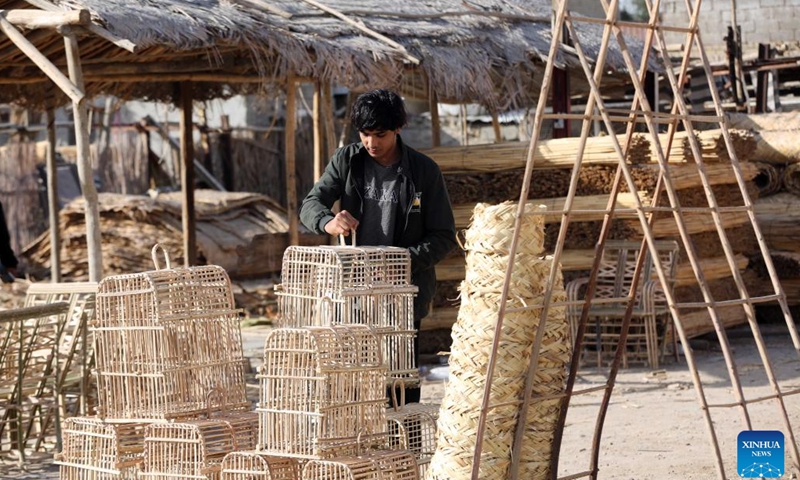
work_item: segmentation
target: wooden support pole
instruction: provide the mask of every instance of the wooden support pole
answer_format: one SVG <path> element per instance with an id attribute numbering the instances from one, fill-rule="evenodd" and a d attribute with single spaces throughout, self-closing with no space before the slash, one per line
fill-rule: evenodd
<path id="1" fill-rule="evenodd" d="M 502 143 L 502 135 L 501 128 L 497 111 L 492 111 L 491 115 L 493 130 L 494 131 L 495 143 Z"/>
<path id="2" fill-rule="evenodd" d="M 322 108 L 322 90 L 320 82 L 314 82 L 313 103 L 312 109 L 313 129 L 313 178 L 315 183 L 321 176 L 324 168 L 323 161 L 323 139 Z"/>
<path id="3" fill-rule="evenodd" d="M 193 106 L 193 85 L 189 82 L 182 82 L 179 84 L 181 113 L 180 120 L 180 154 L 182 162 L 181 175 L 181 186 L 183 195 L 182 210 L 182 222 L 184 253 L 184 263 L 185 267 L 196 265 L 197 261 L 196 250 L 196 224 L 194 202 L 194 185 L 195 181 L 194 168 L 193 135 L 193 124 L 192 120 Z"/>
<path id="4" fill-rule="evenodd" d="M 291 76 L 287 79 L 286 88 L 285 127 L 284 133 L 285 137 L 285 171 L 287 194 L 287 214 L 289 222 L 290 245 L 299 245 L 299 228 L 296 176 L 295 140 L 296 118 L 296 94 L 297 84 L 295 79 Z"/>
<path id="5" fill-rule="evenodd" d="M 80 103 L 83 99 L 84 95 L 82 86 L 78 86 L 66 76 L 46 57 L 18 30 L 0 14 L 0 29 L 8 38 L 13 43 L 32 61 L 41 69 L 43 73 L 55 83 L 64 93 L 70 97 L 74 104 Z M 70 59 L 67 54 L 68 64 L 69 69 Z"/>
<path id="6" fill-rule="evenodd" d="M 330 82 L 323 83 L 322 98 L 322 113 L 324 125 L 326 149 L 323 156 L 324 160 L 331 157 L 336 149 L 335 118 L 332 91 Z"/>
<path id="7" fill-rule="evenodd" d="M 221 131 L 218 137 L 218 145 L 222 166 L 222 182 L 226 190 L 235 191 L 235 183 L 234 179 L 235 173 L 233 161 L 232 146 L 232 131 L 228 115 L 221 115 Z"/>
<path id="8" fill-rule="evenodd" d="M 432 149 L 441 145 L 441 130 L 440 119 L 438 109 L 438 96 L 436 92 L 432 87 L 431 82 L 428 83 L 429 95 L 429 109 L 431 117 L 431 121 Z"/>
<path id="9" fill-rule="evenodd" d="M 88 110 L 83 93 L 84 82 L 81 68 L 79 48 L 76 36 L 71 34 L 65 37 L 65 51 L 67 58 L 70 84 L 78 89 L 79 93 L 78 100 L 73 99 L 73 112 L 75 125 L 77 160 L 78 171 L 85 204 L 85 218 L 88 256 L 89 278 L 90 282 L 99 282 L 103 276 L 101 241 L 99 208 L 97 191 L 94 182 L 93 168 L 91 163 L 89 134 L 90 128 Z"/>
<path id="10" fill-rule="evenodd" d="M 47 124 L 47 146 L 46 159 L 47 181 L 48 209 L 51 253 L 50 251 L 51 273 L 51 281 L 54 283 L 61 283 L 61 277 L 60 235 L 59 224 L 59 200 L 57 176 L 56 153 L 56 142 L 55 111 L 52 100 L 46 108 Z"/>
<path id="11" fill-rule="evenodd" d="M 81 26 L 88 25 L 91 21 L 90 11 L 85 9 L 65 11 L 46 11 L 27 9 L 17 9 L 5 11 L 2 14 L 10 23 L 18 27 L 27 29 L 56 28 L 66 26 Z"/>

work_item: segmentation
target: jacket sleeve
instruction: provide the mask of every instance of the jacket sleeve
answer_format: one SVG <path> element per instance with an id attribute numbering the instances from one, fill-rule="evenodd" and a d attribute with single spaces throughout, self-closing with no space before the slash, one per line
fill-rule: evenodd
<path id="1" fill-rule="evenodd" d="M 453 211 L 442 173 L 433 161 L 433 167 L 428 173 L 422 193 L 422 210 L 425 233 L 421 240 L 415 245 L 409 246 L 412 262 L 412 273 L 435 266 L 440 261 L 448 255 L 456 246 L 456 232 Z"/>
<path id="2" fill-rule="evenodd" d="M 323 228 L 326 223 L 335 217 L 331 209 L 336 200 L 340 199 L 344 191 L 346 176 L 343 170 L 344 163 L 343 149 L 339 149 L 334 155 L 322 175 L 302 202 L 300 213 L 300 220 L 308 229 L 318 234 L 326 234 Z"/>
<path id="3" fill-rule="evenodd" d="M 0 263 L 7 268 L 16 268 L 18 264 L 18 261 L 11 247 L 10 236 L 7 226 L 3 208 L 1 203 L 0 206 Z"/>

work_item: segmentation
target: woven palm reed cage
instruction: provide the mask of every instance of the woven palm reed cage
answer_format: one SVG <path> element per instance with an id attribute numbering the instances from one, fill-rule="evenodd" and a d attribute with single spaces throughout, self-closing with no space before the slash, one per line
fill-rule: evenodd
<path id="1" fill-rule="evenodd" d="M 407 249 L 395 247 L 359 247 L 342 245 L 313 247 L 291 246 L 284 251 L 280 285 L 276 285 L 275 290 L 278 300 L 279 327 L 325 326 L 345 324 L 360 324 L 369 326 L 381 338 L 382 354 L 389 368 L 388 382 L 401 378 L 408 384 L 417 384 L 419 379 L 414 357 L 413 344 L 415 332 L 413 322 L 413 299 L 418 290 L 411 282 L 411 258 Z"/>
<path id="2" fill-rule="evenodd" d="M 238 312 L 235 308 L 229 277 L 224 269 L 218 266 L 204 266 L 172 269 L 165 251 L 166 269 L 159 268 L 157 244 L 152 251 L 156 270 L 146 272 L 105 277 L 99 285 L 97 296 L 97 319 L 92 325 L 96 355 L 96 372 L 99 398 L 98 415 L 109 422 L 170 420 L 205 414 L 208 408 L 207 395 L 214 390 L 222 395 L 214 406 L 215 411 L 250 407 L 246 397 L 243 363 L 243 353 Z"/>
<path id="3" fill-rule="evenodd" d="M 222 463 L 226 455 L 232 452 L 243 450 L 252 450 L 255 445 L 257 422 L 257 415 L 253 412 L 232 412 L 218 415 L 212 418 L 189 420 L 181 422 L 155 423 L 148 425 L 145 430 L 144 457 L 138 479 L 165 480 L 183 478 L 217 480 L 221 478 Z"/>
<path id="4" fill-rule="evenodd" d="M 479 204 L 475 207 L 472 225 L 466 233 L 467 266 L 466 277 L 461 286 L 461 305 L 457 321 L 452 330 L 453 341 L 450 358 L 450 379 L 439 415 L 437 448 L 425 478 L 431 480 L 457 480 L 470 479 L 476 443 L 476 431 L 484 392 L 487 365 L 489 360 L 508 261 L 508 256 L 517 208 L 517 203 L 508 202 L 497 205 Z M 544 234 L 543 208 L 530 202 L 523 217 L 515 263 L 507 300 L 507 306 L 490 397 L 490 411 L 484 436 L 479 479 L 504 479 L 510 464 L 510 454 L 528 367 L 541 312 L 538 308 L 516 311 L 517 307 L 535 307 L 542 304 L 552 263 L 551 257 L 542 257 Z M 569 328 L 564 308 L 551 306 L 546 321 L 535 378 L 534 395 L 546 395 L 563 392 L 567 375 L 566 366 L 570 358 Z M 530 408 L 521 459 L 520 479 L 548 479 L 553 434 L 559 411 L 559 400 L 533 400 Z M 564 301 L 565 295 L 559 270 L 558 284 L 554 286 L 551 302 Z"/>
<path id="5" fill-rule="evenodd" d="M 378 338 L 369 327 L 362 325 L 337 325 L 330 327 L 308 327 L 300 329 L 276 329 L 270 332 L 265 341 L 263 365 L 259 368 L 260 400 L 256 410 L 259 417 L 258 442 L 257 451 L 271 455 L 310 459 L 331 458 L 335 456 L 352 455 L 363 449 L 386 446 L 387 436 L 385 385 L 387 370 L 382 358 Z"/>
<path id="6" fill-rule="evenodd" d="M 395 388 L 392 392 L 393 406 L 388 409 L 386 415 L 388 424 L 389 444 L 391 449 L 410 451 L 416 459 L 420 478 L 424 477 L 436 448 L 436 424 L 439 417 L 440 405 L 436 404 L 419 403 L 405 404 L 404 398 L 398 403 Z"/>
<path id="7" fill-rule="evenodd" d="M 269 456 L 250 451 L 241 451 L 227 454 L 222 461 L 221 480 L 300 480 L 302 465 L 300 459 Z"/>
<path id="8" fill-rule="evenodd" d="M 311 460 L 303 467 L 302 480 L 418 480 L 417 464 L 413 455 L 407 451 L 372 451 L 359 456 L 337 458 L 328 460 Z"/>
<path id="9" fill-rule="evenodd" d="M 136 480 L 139 467 L 143 460 L 143 449 L 145 424 L 130 423 L 113 425 L 106 423 L 95 417 L 72 417 L 64 420 L 62 426 L 62 451 L 55 456 L 55 464 L 59 465 L 59 479 L 64 480 L 82 480 L 92 478 Z"/>

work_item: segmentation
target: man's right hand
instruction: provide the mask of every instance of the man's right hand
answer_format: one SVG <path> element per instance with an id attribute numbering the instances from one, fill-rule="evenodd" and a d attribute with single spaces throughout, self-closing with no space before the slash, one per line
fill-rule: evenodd
<path id="1" fill-rule="evenodd" d="M 335 236 L 341 235 L 348 236 L 350 232 L 356 230 L 360 222 L 348 212 L 345 209 L 337 213 L 333 220 L 324 225 L 324 230 L 329 234 Z"/>

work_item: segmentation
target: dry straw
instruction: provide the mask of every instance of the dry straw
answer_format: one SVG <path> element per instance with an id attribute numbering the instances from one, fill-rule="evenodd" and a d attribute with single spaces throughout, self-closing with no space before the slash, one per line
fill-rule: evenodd
<path id="1" fill-rule="evenodd" d="M 337 455 L 352 455 L 362 448 L 386 445 L 385 382 L 387 371 L 380 354 L 379 340 L 368 327 L 361 325 L 340 325 L 331 327 L 309 327 L 302 329 L 278 329 L 271 331 L 265 342 L 263 365 L 260 370 L 260 401 L 256 409 L 259 416 L 259 439 L 257 450 L 266 454 L 309 459 L 330 458 Z"/>
<path id="2" fill-rule="evenodd" d="M 240 451 L 227 454 L 223 459 L 221 471 L 221 480 L 299 480 L 301 476 L 301 463 L 298 459 L 277 457 L 264 455 L 254 452 Z"/>
<path id="3" fill-rule="evenodd" d="M 518 209 L 517 203 L 508 201 L 497 205 L 480 203 L 475 206 L 473 212 L 473 226 L 465 232 L 465 249 L 471 252 L 482 252 L 494 255 L 503 254 L 509 251 L 514 230 L 513 228 Z M 544 219 L 543 215 L 546 211 L 545 207 L 536 203 L 527 203 L 524 212 L 524 220 L 521 225 L 518 253 L 538 255 L 544 250 Z M 490 220 L 491 224 L 509 226 L 509 229 L 476 227 L 482 219 Z"/>
<path id="4" fill-rule="evenodd" d="M 245 392 L 242 345 L 238 312 L 234 307 L 230 281 L 225 270 L 217 266 L 208 266 L 171 269 L 168 257 L 166 269 L 159 269 L 155 245 L 153 255 L 156 271 L 107 277 L 99 285 L 97 297 L 97 319 L 92 328 L 95 339 L 100 418 L 111 422 L 163 420 L 202 414 L 207 410 L 207 395 L 214 390 L 222 393 L 215 407 L 216 411 L 249 406 Z"/>
<path id="5" fill-rule="evenodd" d="M 440 412 L 437 446 L 426 478 L 455 480 L 471 478 L 477 428 L 486 382 L 486 369 L 492 348 L 508 261 L 508 247 L 516 216 L 505 212 L 513 210 L 515 205 L 503 204 L 495 207 L 482 206 L 476 209 L 472 226 L 467 233 L 467 275 L 461 287 L 462 301 L 457 321 L 452 330 L 453 342 L 450 359 L 450 380 Z M 504 478 L 510 465 L 512 443 L 537 328 L 541 320 L 543 297 L 552 263 L 552 257 L 540 257 L 543 226 L 541 215 L 525 215 L 520 229 L 519 245 L 523 249 L 516 257 L 503 324 L 490 396 L 491 409 L 488 416 L 481 454 L 480 478 Z M 548 311 L 537 365 L 534 388 L 535 396 L 562 393 L 567 373 L 565 367 L 570 357 L 569 328 L 563 307 L 551 306 Z M 527 424 L 521 467 L 521 478 L 547 478 L 552 447 L 541 438 L 552 438 L 559 411 L 557 401 L 534 398 L 527 418 L 536 420 Z M 551 301 L 560 303 L 565 297 L 559 270 L 557 284 L 553 286 Z M 497 246 L 494 253 L 487 245 Z"/>

